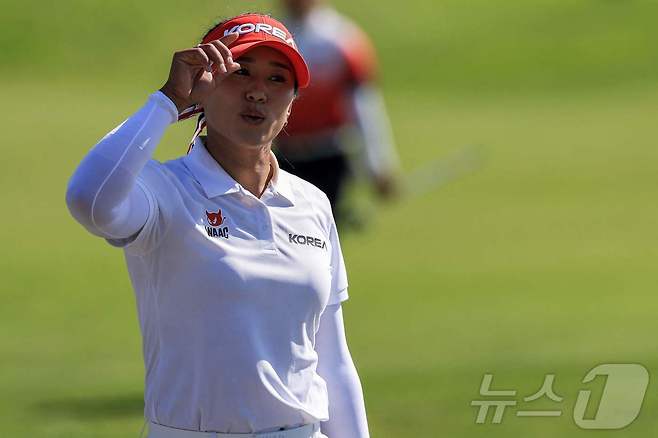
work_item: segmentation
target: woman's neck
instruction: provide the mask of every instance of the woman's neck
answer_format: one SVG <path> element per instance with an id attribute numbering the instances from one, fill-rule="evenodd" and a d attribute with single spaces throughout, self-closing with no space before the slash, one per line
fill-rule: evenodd
<path id="1" fill-rule="evenodd" d="M 230 176 L 247 190 L 260 199 L 273 174 L 273 170 L 271 166 L 271 145 L 267 144 L 257 148 L 241 147 L 237 145 L 233 145 L 228 141 L 219 135 L 208 132 L 208 135 L 205 139 L 205 145 L 207 150 L 210 154 Z"/>

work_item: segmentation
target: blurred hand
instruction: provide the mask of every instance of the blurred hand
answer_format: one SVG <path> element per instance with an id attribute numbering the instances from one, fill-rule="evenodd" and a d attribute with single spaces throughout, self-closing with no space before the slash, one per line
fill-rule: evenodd
<path id="1" fill-rule="evenodd" d="M 241 68 L 239 64 L 233 61 L 231 52 L 227 46 L 231 44 L 238 38 L 238 34 L 231 33 L 217 40 L 212 41 L 206 44 L 200 44 L 193 48 L 185 49 L 174 53 L 168 79 L 166 83 L 160 90 L 175 103 L 180 112 L 190 106 L 201 102 L 203 98 L 212 92 L 218 83 L 234 72 Z"/>
<path id="2" fill-rule="evenodd" d="M 399 193 L 399 189 L 397 179 L 391 174 L 380 174 L 373 177 L 373 185 L 378 195 L 382 198 L 387 200 L 391 200 L 397 197 Z"/>

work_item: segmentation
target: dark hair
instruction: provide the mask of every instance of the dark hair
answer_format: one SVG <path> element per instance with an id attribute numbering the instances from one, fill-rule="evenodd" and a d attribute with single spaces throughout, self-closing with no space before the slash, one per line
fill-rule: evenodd
<path id="1" fill-rule="evenodd" d="M 200 40 L 202 41 L 213 31 L 218 27 L 220 27 L 229 21 L 242 16 L 247 15 L 259 15 L 268 17 L 272 18 L 270 14 L 259 12 L 246 12 L 227 19 L 218 19 L 218 21 L 207 30 Z M 294 92 L 295 98 L 298 94 L 298 82 L 295 74 L 294 87 Z"/>

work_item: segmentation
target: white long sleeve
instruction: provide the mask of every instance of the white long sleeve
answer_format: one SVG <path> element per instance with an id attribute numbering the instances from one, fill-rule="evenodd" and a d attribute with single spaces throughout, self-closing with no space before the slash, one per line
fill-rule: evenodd
<path id="1" fill-rule="evenodd" d="M 72 216 L 90 232 L 98 236 L 110 239 L 119 239 L 131 237 L 143 227 L 149 215 L 149 203 L 143 188 L 138 184 L 137 177 L 152 155 L 167 127 L 177 120 L 178 112 L 173 102 L 159 91 L 152 94 L 141 109 L 109 133 L 97 144 L 92 148 L 79 165 L 69 181 L 66 194 L 66 201 Z"/>
<path id="2" fill-rule="evenodd" d="M 317 371 L 327 384 L 329 399 L 329 420 L 321 423 L 321 432 L 329 438 L 368 438 L 369 434 L 365 406 L 361 384 L 347 345 L 344 328 L 341 304 L 328 305 L 321 318 L 320 326 L 316 338 L 316 349 L 319 358 Z"/>
<path id="3" fill-rule="evenodd" d="M 371 176 L 395 174 L 399 166 L 399 159 L 394 145 L 392 131 L 382 95 L 376 85 L 366 84 L 357 85 L 352 94 L 352 105 L 354 110 L 356 125 L 362 138 L 364 150 L 364 163 Z"/>

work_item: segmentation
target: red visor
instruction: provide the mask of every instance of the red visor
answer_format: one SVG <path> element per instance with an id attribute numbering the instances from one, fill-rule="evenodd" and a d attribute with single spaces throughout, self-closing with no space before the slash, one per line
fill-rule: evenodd
<path id="1" fill-rule="evenodd" d="M 251 49 L 260 46 L 266 46 L 277 50 L 288 58 L 294 70 L 298 85 L 301 89 L 309 85 L 310 79 L 309 70 L 290 33 L 284 25 L 272 17 L 258 14 L 245 14 L 234 18 L 214 29 L 202 40 L 204 44 L 223 37 L 231 32 L 240 35 L 229 47 L 235 60 Z"/>

